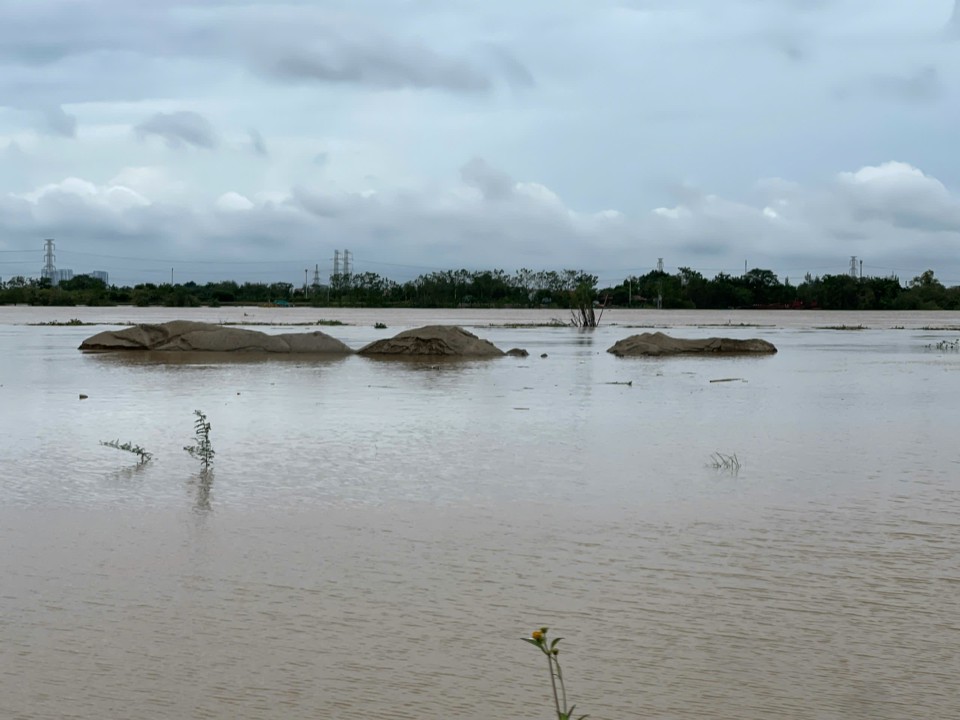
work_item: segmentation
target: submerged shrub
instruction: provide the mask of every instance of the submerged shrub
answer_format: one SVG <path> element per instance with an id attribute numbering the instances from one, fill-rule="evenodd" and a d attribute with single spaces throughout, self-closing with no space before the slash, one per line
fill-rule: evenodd
<path id="1" fill-rule="evenodd" d="M 118 439 L 109 441 L 100 441 L 99 445 L 128 452 L 138 456 L 138 464 L 144 464 L 152 459 L 153 455 L 144 448 L 129 442 L 120 443 Z"/>
<path id="2" fill-rule="evenodd" d="M 195 444 L 182 448 L 196 459 L 200 460 L 204 473 L 212 466 L 215 453 L 210 440 L 211 425 L 203 412 L 199 410 L 194 411 L 196 418 L 194 425 L 195 437 Z"/>

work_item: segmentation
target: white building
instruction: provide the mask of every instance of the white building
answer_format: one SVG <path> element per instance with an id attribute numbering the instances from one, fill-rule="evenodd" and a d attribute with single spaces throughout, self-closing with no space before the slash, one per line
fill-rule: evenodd
<path id="1" fill-rule="evenodd" d="M 61 282 L 73 279 L 74 274 L 72 269 L 56 269 L 51 275 L 51 284 L 56 287 Z"/>

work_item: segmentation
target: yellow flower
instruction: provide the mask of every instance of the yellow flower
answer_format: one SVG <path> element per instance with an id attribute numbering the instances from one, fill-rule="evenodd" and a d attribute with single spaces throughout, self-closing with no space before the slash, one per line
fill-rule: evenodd
<path id="1" fill-rule="evenodd" d="M 531 635 L 534 640 L 538 642 L 542 642 L 544 635 L 542 631 L 536 630 L 538 631 L 533 631 Z"/>

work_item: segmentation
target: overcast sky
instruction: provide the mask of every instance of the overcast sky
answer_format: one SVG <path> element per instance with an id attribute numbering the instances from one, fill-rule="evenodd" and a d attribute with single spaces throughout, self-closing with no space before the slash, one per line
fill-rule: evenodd
<path id="1" fill-rule="evenodd" d="M 329 274 L 335 247 L 353 251 L 356 271 L 373 271 L 400 280 L 437 268 L 585 269 L 612 283 L 653 268 L 660 256 L 668 270 L 687 265 L 708 275 L 764 266 L 796 282 L 805 274 L 845 272 L 852 254 L 864 259 L 864 273 L 909 278 L 930 267 L 948 284 L 960 284 L 960 2 L 937 0 L 327 0 L 314 2 L 132 0 L 0 0 L 0 277 L 40 274 L 42 239 L 56 238 L 58 267 L 108 270 L 116 284 L 175 279 L 303 282 L 303 268 Z"/>

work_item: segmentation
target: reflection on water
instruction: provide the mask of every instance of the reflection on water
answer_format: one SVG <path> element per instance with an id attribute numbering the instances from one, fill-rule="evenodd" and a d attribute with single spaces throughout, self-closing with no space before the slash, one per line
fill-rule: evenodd
<path id="1" fill-rule="evenodd" d="M 717 718 L 721 720 L 954 717 L 960 714 L 960 465 L 953 416 L 960 397 L 960 355 L 923 349 L 947 334 L 915 328 L 958 323 L 956 316 L 844 316 L 843 323 L 878 328 L 850 333 L 811 329 L 841 322 L 798 314 L 772 314 L 774 327 L 731 327 L 722 334 L 770 338 L 781 350 L 770 358 L 617 359 L 604 350 L 633 329 L 471 327 L 503 348 L 526 347 L 530 357 L 464 362 L 384 362 L 354 356 L 332 360 L 243 357 L 240 362 L 78 354 L 76 347 L 92 328 L 0 325 L 0 705 L 10 718 L 115 717 L 172 718 L 546 718 L 549 693 L 538 660 L 517 637 L 544 623 L 568 639 L 567 684 L 579 707 L 597 717 Z M 444 317 L 392 313 L 388 332 L 373 329 L 373 311 L 357 311 L 357 324 L 329 329 L 352 346 Z M 210 418 L 217 471 L 202 474 L 187 453 L 197 407 Z M 147 465 L 98 443 L 112 438 L 139 443 L 155 455 Z M 675 334 L 691 337 L 728 318 L 688 313 Z M 736 453 L 744 465 L 736 476 L 708 467 L 713 452 Z M 140 312 L 129 309 L 68 309 L 116 321 Z M 483 325 L 510 323 L 515 315 L 487 313 Z"/>
<path id="2" fill-rule="evenodd" d="M 199 473 L 196 477 L 191 480 L 191 484 L 195 486 L 195 496 L 194 509 L 198 512 L 204 513 L 212 511 L 211 494 L 213 486 L 214 474 L 213 470 L 209 469 Z"/>
<path id="3" fill-rule="evenodd" d="M 214 366 L 277 363 L 284 363 L 320 365 L 341 362 L 348 356 L 336 354 L 328 355 L 283 354 L 260 352 L 200 352 L 130 351 L 128 352 L 106 352 L 84 353 L 84 357 L 108 365 L 112 364 L 137 366 L 160 365 L 183 366 L 206 365 Z"/>

